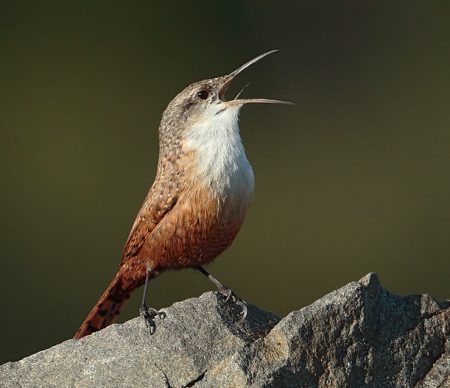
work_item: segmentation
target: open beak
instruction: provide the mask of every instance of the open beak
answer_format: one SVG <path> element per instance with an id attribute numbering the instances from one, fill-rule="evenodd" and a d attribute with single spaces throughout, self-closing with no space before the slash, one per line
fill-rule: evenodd
<path id="1" fill-rule="evenodd" d="M 231 73 L 223 77 L 224 79 L 224 83 L 219 93 L 219 98 L 223 101 L 229 106 L 241 106 L 248 103 L 262 103 L 283 104 L 294 105 L 293 103 L 289 102 L 271 99 L 260 98 L 244 99 L 237 99 L 245 87 L 241 90 L 233 100 L 227 101 L 223 99 L 226 90 L 233 79 L 244 70 L 261 59 L 279 50 L 275 49 L 264 53 L 254 58 L 242 65 Z"/>

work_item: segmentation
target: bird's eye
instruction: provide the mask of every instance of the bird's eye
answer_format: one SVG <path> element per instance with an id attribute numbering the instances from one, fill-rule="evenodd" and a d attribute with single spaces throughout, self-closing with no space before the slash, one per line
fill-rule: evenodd
<path id="1" fill-rule="evenodd" d="M 204 90 L 200 90 L 197 94 L 197 95 L 200 99 L 205 100 L 207 99 L 209 95 L 208 91 Z"/>

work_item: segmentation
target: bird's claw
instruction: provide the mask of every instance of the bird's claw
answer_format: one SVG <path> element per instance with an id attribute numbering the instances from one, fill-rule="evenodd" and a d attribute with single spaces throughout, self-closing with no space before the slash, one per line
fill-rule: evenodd
<path id="1" fill-rule="evenodd" d="M 227 287 L 224 287 L 219 290 L 219 293 L 225 297 L 225 302 L 227 302 L 231 300 L 231 302 L 235 304 L 241 308 L 241 310 L 239 314 L 241 315 L 241 320 L 245 319 L 248 311 L 246 302 L 241 298 L 236 295 L 231 289 Z"/>
<path id="2" fill-rule="evenodd" d="M 140 316 L 144 319 L 146 325 L 149 330 L 150 335 L 154 334 L 156 330 L 156 323 L 154 318 L 157 317 L 161 319 L 165 319 L 167 315 L 166 314 L 165 312 L 161 311 L 142 305 L 139 309 Z"/>

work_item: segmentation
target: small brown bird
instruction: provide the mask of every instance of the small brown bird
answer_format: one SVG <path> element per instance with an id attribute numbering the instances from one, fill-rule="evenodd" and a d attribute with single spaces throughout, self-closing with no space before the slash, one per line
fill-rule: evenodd
<path id="1" fill-rule="evenodd" d="M 247 159 L 239 134 L 238 117 L 240 108 L 246 103 L 286 103 L 282 101 L 267 99 L 241 99 L 225 100 L 224 94 L 229 84 L 240 72 L 262 58 L 276 51 L 272 50 L 249 61 L 228 75 L 197 82 L 188 86 L 171 101 L 163 114 L 159 129 L 159 157 L 156 178 L 137 216 L 125 245 L 117 274 L 79 328 L 74 337 L 78 339 L 112 324 L 132 291 L 144 284 L 144 293 L 140 312 L 152 334 L 156 328 L 155 317 L 164 318 L 166 314 L 147 306 L 146 299 L 147 287 L 150 280 L 165 271 L 187 268 L 194 268 L 209 278 L 228 299 L 242 307 L 241 315 L 245 318 L 247 311 L 245 302 L 235 295 L 233 291 L 221 283 L 202 267 L 223 252 L 233 241 L 243 222 L 253 194 L 254 180 L 252 168 Z"/>

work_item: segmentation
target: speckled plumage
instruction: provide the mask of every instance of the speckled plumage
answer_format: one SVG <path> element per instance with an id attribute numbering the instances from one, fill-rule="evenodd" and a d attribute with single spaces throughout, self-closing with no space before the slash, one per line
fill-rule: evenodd
<path id="1" fill-rule="evenodd" d="M 239 134 L 238 119 L 239 108 L 246 102 L 277 102 L 264 99 L 224 101 L 223 96 L 230 81 L 243 69 L 261 57 L 260 56 L 229 75 L 202 81 L 189 85 L 171 101 L 163 114 L 159 130 L 159 157 L 156 178 L 136 218 L 124 248 L 118 273 L 76 333 L 75 338 L 80 338 L 112 323 L 132 291 L 143 284 L 148 270 L 155 276 L 164 271 L 198 266 L 210 262 L 231 244 L 243 223 L 253 192 L 253 173 L 245 154 Z"/>

